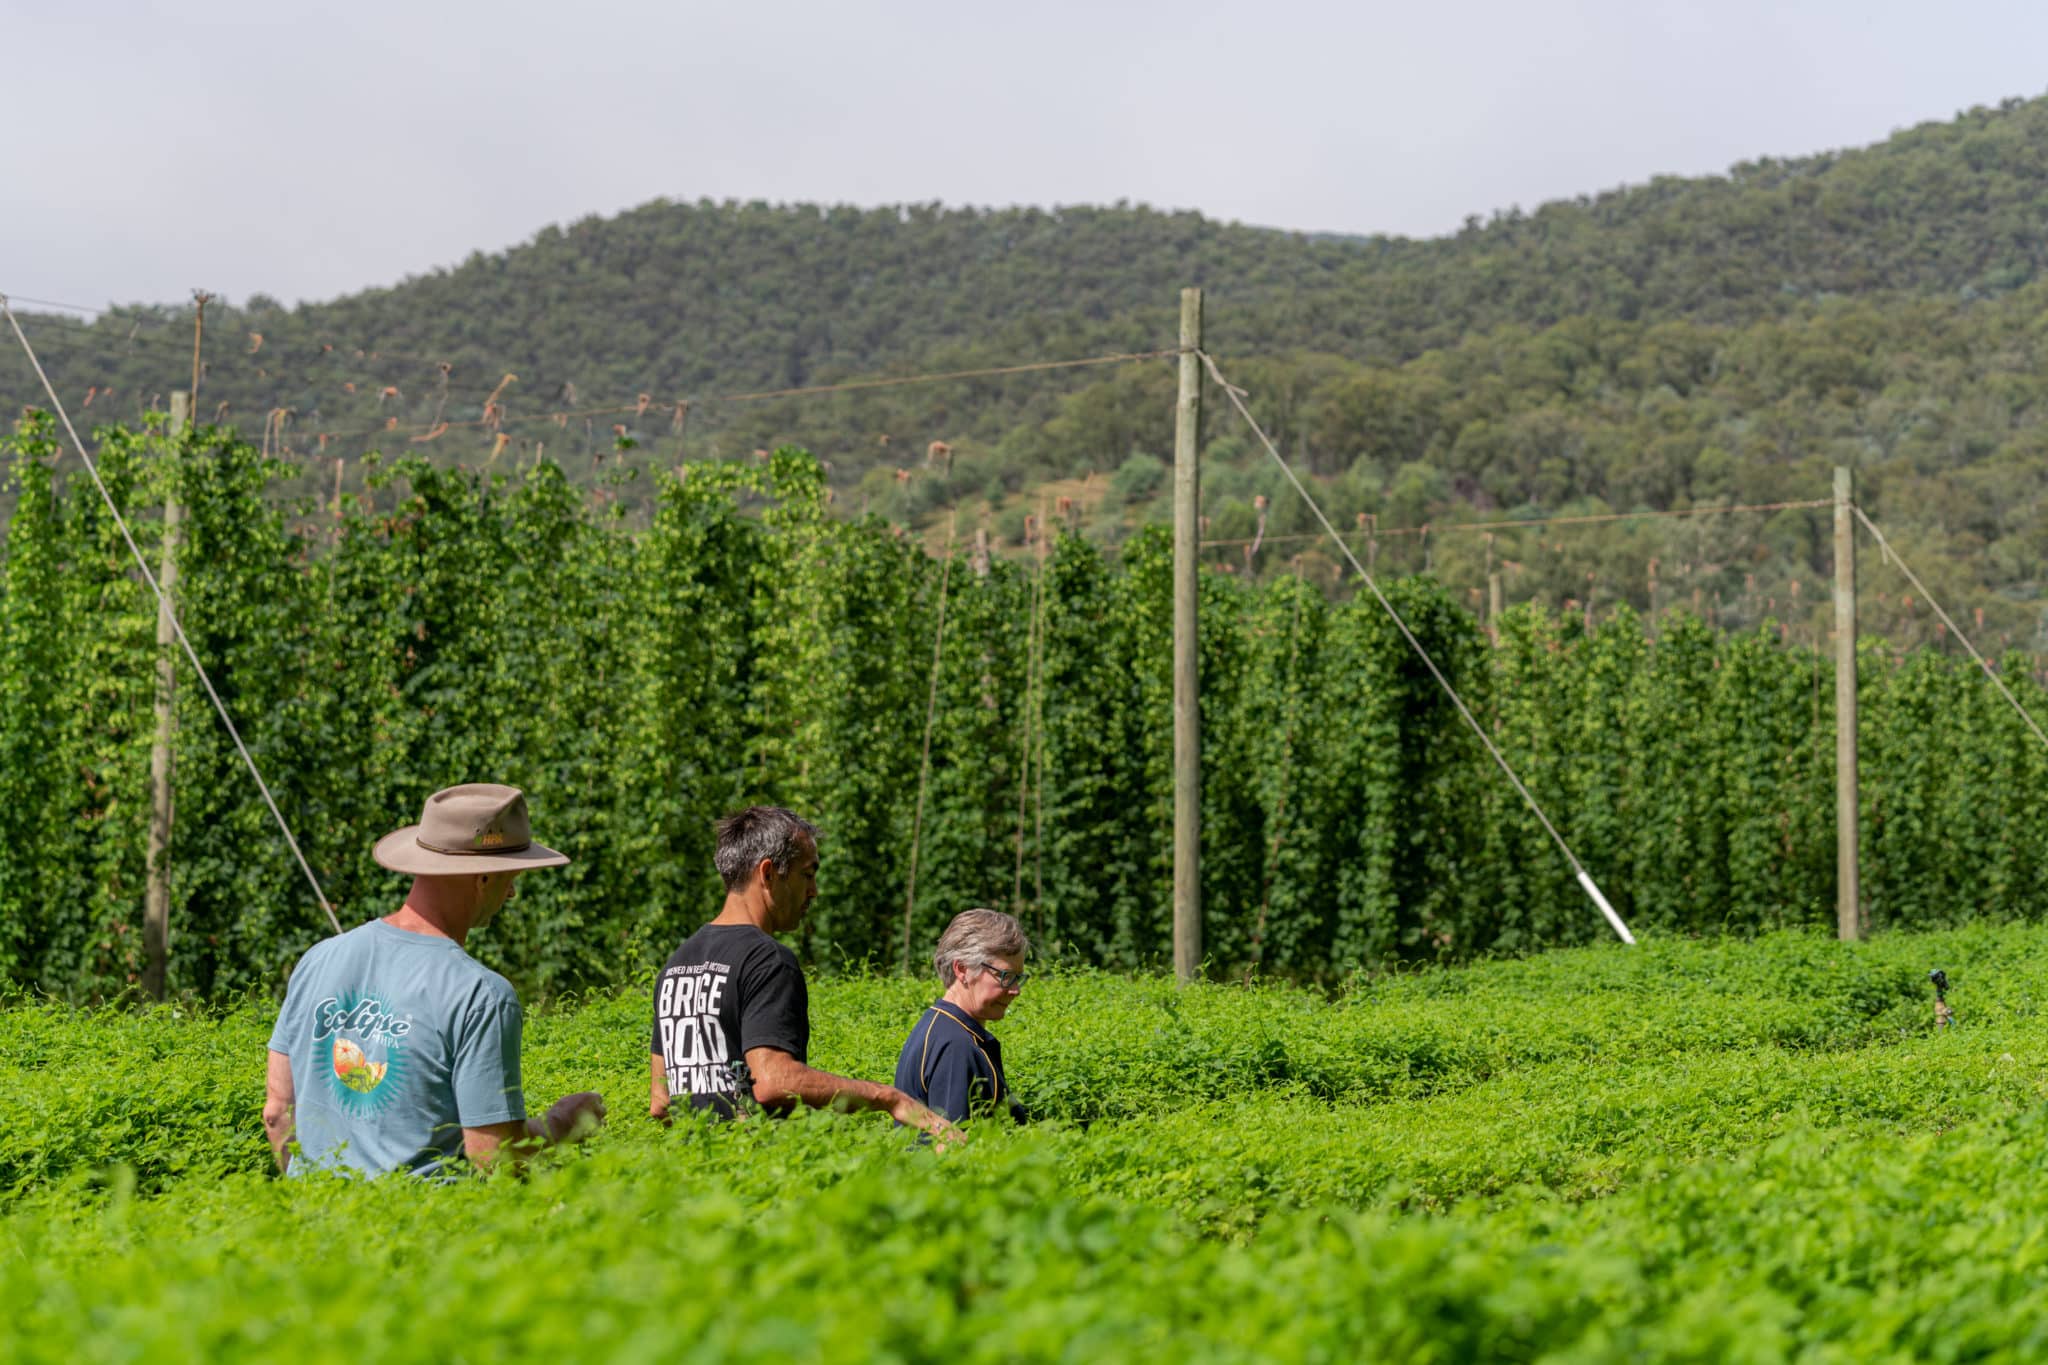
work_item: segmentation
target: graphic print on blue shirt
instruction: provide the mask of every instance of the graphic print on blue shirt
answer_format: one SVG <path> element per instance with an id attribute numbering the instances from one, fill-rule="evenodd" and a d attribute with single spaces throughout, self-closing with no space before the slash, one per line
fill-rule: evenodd
<path id="1" fill-rule="evenodd" d="M 314 1010 L 312 1041 L 325 1049 L 325 1075 L 330 1093 L 337 1106 L 352 1118 L 368 1118 L 381 1113 L 406 1090 L 407 1054 L 404 1040 L 412 1027 L 411 1015 L 395 1016 L 375 998 L 352 991 L 318 1001 Z"/>
<path id="2" fill-rule="evenodd" d="M 400 1168 L 435 1173 L 462 1156 L 465 1129 L 525 1119 L 520 1060 L 522 1013 L 510 982 L 478 963 L 451 939 L 405 931 L 379 919 L 310 947 L 294 969 L 270 1041 L 270 1051 L 289 1057 L 296 1100 L 294 1116 L 299 1152 L 287 1173 L 339 1165 L 371 1174 Z"/>

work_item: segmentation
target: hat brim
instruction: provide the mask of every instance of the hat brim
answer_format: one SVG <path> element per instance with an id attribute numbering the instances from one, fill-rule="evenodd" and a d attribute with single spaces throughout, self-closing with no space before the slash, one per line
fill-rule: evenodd
<path id="1" fill-rule="evenodd" d="M 566 854 L 536 843 L 515 852 L 449 854 L 426 848 L 417 841 L 420 825 L 415 824 L 395 831 L 380 839 L 373 849 L 373 857 L 380 866 L 396 872 L 412 875 L 462 875 L 525 871 L 567 865 L 571 860 Z"/>

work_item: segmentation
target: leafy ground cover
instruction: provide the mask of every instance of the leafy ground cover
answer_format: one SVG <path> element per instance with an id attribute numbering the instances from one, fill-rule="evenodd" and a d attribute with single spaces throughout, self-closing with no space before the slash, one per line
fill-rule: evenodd
<path id="1" fill-rule="evenodd" d="M 2034 1187 L 2048 1150 L 2047 931 L 2007 926 L 1845 945 L 1807 936 L 1598 949 L 1364 981 L 1337 995 L 1077 973 L 1035 981 L 1002 1030 L 1018 1083 L 1047 1121 L 1024 1131 L 989 1128 L 937 1153 L 870 1119 L 817 1115 L 779 1124 L 659 1129 L 640 1119 L 646 1001 L 630 993 L 552 1006 L 529 1021 L 528 1088 L 536 1094 L 595 1085 L 613 1099 L 615 1122 L 595 1143 L 539 1162 L 523 1181 L 274 1181 L 256 1125 L 268 1007 L 96 1014 L 20 1001 L 0 1013 L 0 1356 L 12 1359 L 217 1359 L 271 1355 L 450 1360 L 565 1353 L 581 1358 L 1106 1359 L 1148 1352 L 1203 1359 L 2017 1359 L 2040 1349 L 2048 1202 Z M 868 977 L 814 988 L 815 1060 L 832 1068 L 883 1076 L 927 989 L 920 982 Z M 1925 971 L 1947 968 L 1964 1025 L 1934 1034 Z"/>

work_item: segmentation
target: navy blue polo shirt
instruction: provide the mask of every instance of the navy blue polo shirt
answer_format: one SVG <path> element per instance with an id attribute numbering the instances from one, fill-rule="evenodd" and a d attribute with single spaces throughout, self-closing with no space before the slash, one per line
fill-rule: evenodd
<path id="1" fill-rule="evenodd" d="M 1026 1112 L 1010 1092 L 1003 1070 L 1000 1042 L 962 1008 L 942 998 L 923 1012 L 906 1041 L 895 1072 L 894 1086 L 952 1121 L 959 1121 L 986 1113 L 1006 1110 L 1017 1122 L 1025 1122 Z"/>

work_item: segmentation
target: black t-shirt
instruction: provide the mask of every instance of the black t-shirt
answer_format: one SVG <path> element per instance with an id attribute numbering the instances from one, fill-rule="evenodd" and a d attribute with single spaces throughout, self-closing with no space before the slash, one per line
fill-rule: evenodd
<path id="1" fill-rule="evenodd" d="M 807 987 L 794 953 L 755 926 L 708 924 L 684 941 L 670 958 L 656 983 L 651 1053 L 663 1059 L 669 1093 L 676 1099 L 688 1094 L 692 1107 L 713 1109 L 729 1118 L 735 1113 L 734 1097 L 741 1089 L 735 1069 L 750 1048 L 773 1047 L 806 1062 L 808 1035 Z"/>

